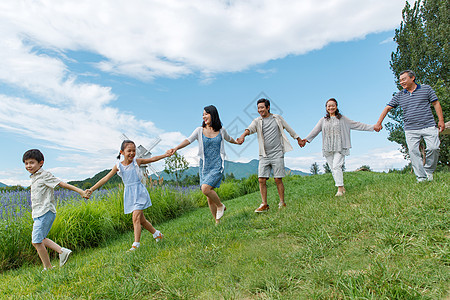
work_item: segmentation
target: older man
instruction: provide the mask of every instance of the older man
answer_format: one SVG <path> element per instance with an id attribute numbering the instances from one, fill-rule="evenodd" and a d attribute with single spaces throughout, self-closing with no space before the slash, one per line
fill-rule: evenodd
<path id="1" fill-rule="evenodd" d="M 431 181 L 438 161 L 440 140 L 438 136 L 445 128 L 443 113 L 440 103 L 435 93 L 431 87 L 427 85 L 420 85 L 415 82 L 416 77 L 413 71 L 407 70 L 400 73 L 399 80 L 403 90 L 397 92 L 384 109 L 379 118 L 374 128 L 377 132 L 382 129 L 382 122 L 389 111 L 393 108 L 400 106 L 403 111 L 404 128 L 406 140 L 412 166 L 418 182 L 427 181 Z M 419 147 L 422 137 L 426 144 L 425 157 L 425 163 L 424 165 Z M 433 105 L 439 120 L 437 127 L 431 110 L 430 103 Z"/>

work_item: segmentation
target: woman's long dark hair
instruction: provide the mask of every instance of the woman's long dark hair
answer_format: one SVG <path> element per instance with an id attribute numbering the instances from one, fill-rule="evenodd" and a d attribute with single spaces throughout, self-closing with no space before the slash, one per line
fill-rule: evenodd
<path id="1" fill-rule="evenodd" d="M 342 114 L 340 113 L 338 108 L 337 107 L 335 114 L 336 118 L 339 119 L 342 117 Z M 335 102 L 336 104 L 336 108 L 338 105 L 337 100 L 335 98 L 331 98 L 326 102 L 325 107 L 326 107 L 328 102 L 331 101 Z M 326 111 L 325 119 L 329 120 L 330 119 L 330 115 L 328 111 Z"/>
<path id="2" fill-rule="evenodd" d="M 135 145 L 135 143 L 133 141 L 129 140 L 124 140 L 121 145 L 121 151 L 124 151 L 126 147 L 127 144 L 131 144 Z M 120 159 L 121 154 L 119 151 L 119 155 L 118 153 L 117 159 Z"/>
<path id="3" fill-rule="evenodd" d="M 204 106 L 204 111 L 209 114 L 211 115 L 211 127 L 212 127 L 214 131 L 218 131 L 222 128 L 222 124 L 220 120 L 219 114 L 215 106 L 214 105 L 210 105 L 205 107 Z M 204 121 L 202 123 L 202 127 L 205 127 L 206 125 Z"/>

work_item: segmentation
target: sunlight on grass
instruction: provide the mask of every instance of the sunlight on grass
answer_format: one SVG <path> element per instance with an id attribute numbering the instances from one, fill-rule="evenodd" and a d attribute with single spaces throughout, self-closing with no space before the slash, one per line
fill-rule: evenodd
<path id="1" fill-rule="evenodd" d="M 258 192 L 226 201 L 227 209 L 222 223 L 216 227 L 207 207 L 188 211 L 179 217 L 157 225 L 165 235 L 165 240 L 157 245 L 147 231 L 143 235 L 141 248 L 134 253 L 126 253 L 133 235 L 129 232 L 101 242 L 97 248 L 76 251 L 66 266 L 42 274 L 40 265 L 31 265 L 3 273 L 0 288 L 5 297 L 121 299 L 135 298 L 142 299 L 439 299 L 447 297 L 450 281 L 450 214 L 449 209 L 450 173 L 438 173 L 433 183 L 416 184 L 412 176 L 395 174 L 363 173 L 345 173 L 347 194 L 343 197 L 334 197 L 335 188 L 330 175 L 286 178 L 286 195 L 287 209 L 277 210 L 278 197 L 275 186 L 271 182 L 269 190 L 269 202 L 271 209 L 268 213 L 256 214 L 252 211 L 260 204 L 260 196 Z"/>

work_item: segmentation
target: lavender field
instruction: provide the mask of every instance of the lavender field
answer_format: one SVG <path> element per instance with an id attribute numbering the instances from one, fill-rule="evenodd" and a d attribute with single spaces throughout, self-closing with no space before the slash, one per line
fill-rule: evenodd
<path id="1" fill-rule="evenodd" d="M 31 200 L 30 189 L 25 190 L 7 191 L 0 191 L 0 219 L 11 221 L 16 220 L 24 215 L 24 214 L 31 213 Z M 66 204 L 81 201 L 86 201 L 86 199 L 82 198 L 78 193 L 64 189 L 59 189 L 54 191 L 58 207 L 62 207 Z M 96 192 L 92 199 L 98 201 L 104 200 L 111 191 L 104 189 Z"/>

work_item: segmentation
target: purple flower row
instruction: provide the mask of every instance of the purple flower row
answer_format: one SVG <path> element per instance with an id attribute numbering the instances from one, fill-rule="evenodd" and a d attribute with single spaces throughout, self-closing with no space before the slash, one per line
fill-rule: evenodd
<path id="1" fill-rule="evenodd" d="M 21 216 L 25 213 L 31 211 L 31 199 L 30 190 L 23 190 L 21 191 L 0 191 L 0 219 L 13 220 Z M 77 193 L 69 190 L 63 189 L 59 189 L 54 191 L 58 207 L 60 207 L 68 203 L 71 203 L 75 201 L 86 201 Z M 96 191 L 91 199 L 96 200 L 104 200 L 111 191 L 112 190 L 102 189 Z"/>

